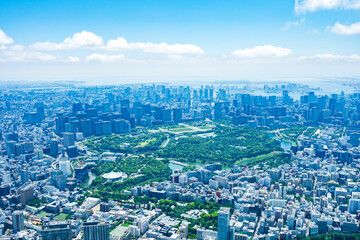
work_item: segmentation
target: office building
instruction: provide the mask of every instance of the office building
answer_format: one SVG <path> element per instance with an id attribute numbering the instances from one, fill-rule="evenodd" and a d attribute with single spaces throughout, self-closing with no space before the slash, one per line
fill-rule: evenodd
<path id="1" fill-rule="evenodd" d="M 22 211 L 14 211 L 12 215 L 13 231 L 15 233 L 16 233 L 25 229 L 24 226 L 24 216 Z"/>
<path id="2" fill-rule="evenodd" d="M 84 236 L 84 240 L 109 240 L 110 238 L 109 229 L 109 225 L 105 223 L 91 222 L 87 222 L 83 223 Z"/>
<path id="3" fill-rule="evenodd" d="M 229 208 L 221 207 L 219 211 L 218 212 L 218 240 L 229 240 L 230 238 L 229 232 L 230 226 L 230 210 Z"/>
<path id="4" fill-rule="evenodd" d="M 64 133 L 63 134 L 63 144 L 65 148 L 68 148 L 70 146 L 74 146 L 75 144 L 75 137 L 74 133 L 66 132 Z"/>
<path id="5" fill-rule="evenodd" d="M 34 199 L 34 188 L 33 186 L 29 186 L 20 190 L 20 198 L 22 205 L 25 205 L 29 202 Z"/>
<path id="6" fill-rule="evenodd" d="M 72 235 L 71 224 L 67 222 L 57 222 L 53 224 L 51 223 L 47 223 L 43 225 L 41 230 L 39 232 L 42 238 L 42 240 L 72 240 Z"/>

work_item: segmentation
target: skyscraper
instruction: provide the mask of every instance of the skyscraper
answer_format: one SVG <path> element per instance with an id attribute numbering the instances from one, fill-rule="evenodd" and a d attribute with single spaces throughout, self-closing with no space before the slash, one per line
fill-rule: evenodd
<path id="1" fill-rule="evenodd" d="M 173 119 L 175 123 L 178 123 L 182 121 L 182 109 L 180 108 L 177 108 L 173 109 Z"/>
<path id="2" fill-rule="evenodd" d="M 20 172 L 21 180 L 22 183 L 24 183 L 28 181 L 29 179 L 29 171 L 24 169 L 23 168 Z"/>
<path id="3" fill-rule="evenodd" d="M 228 240 L 230 239 L 229 235 L 230 217 L 230 210 L 229 208 L 221 207 L 219 211 L 218 212 L 218 240 Z"/>
<path id="4" fill-rule="evenodd" d="M 216 102 L 215 105 L 214 115 L 215 119 L 220 119 L 222 116 L 222 109 L 223 103 L 219 102 Z"/>
<path id="5" fill-rule="evenodd" d="M 75 137 L 74 133 L 66 132 L 64 133 L 63 134 L 63 144 L 65 148 L 69 147 L 70 146 L 74 146 L 75 144 Z"/>
<path id="6" fill-rule="evenodd" d="M 42 240 L 70 240 L 72 239 L 72 235 L 71 224 L 70 224 L 67 222 L 62 223 L 57 222 L 56 224 L 47 223 L 42 226 L 42 230 L 40 232 L 41 237 L 42 235 Z"/>
<path id="7" fill-rule="evenodd" d="M 34 199 L 34 188 L 33 186 L 29 186 L 20 190 L 20 198 L 22 205 L 25 205 L 29 202 Z"/>
<path id="8" fill-rule="evenodd" d="M 109 229 L 109 225 L 104 223 L 94 222 L 85 222 L 84 224 L 83 222 L 84 236 L 84 240 L 109 240 L 110 238 Z"/>
<path id="9" fill-rule="evenodd" d="M 70 160 L 66 157 L 64 157 L 60 159 L 59 164 L 59 168 L 62 172 L 68 176 L 72 175 L 71 174 L 71 165 Z"/>
<path id="10" fill-rule="evenodd" d="M 24 216 L 22 211 L 14 211 L 12 215 L 13 231 L 15 233 L 19 232 L 20 231 L 24 230 Z"/>
<path id="11" fill-rule="evenodd" d="M 66 176 L 62 171 L 58 170 L 56 171 L 51 172 L 51 181 L 54 186 L 60 190 L 63 190 L 66 186 Z"/>
<path id="12" fill-rule="evenodd" d="M 91 136 L 92 133 L 91 128 L 91 120 L 89 119 L 81 119 L 80 122 L 80 130 L 84 135 L 84 137 L 88 137 Z"/>
<path id="13" fill-rule="evenodd" d="M 56 139 L 52 139 L 50 143 L 50 155 L 54 157 L 57 157 L 58 155 L 59 150 L 58 145 L 58 141 Z"/>
<path id="14" fill-rule="evenodd" d="M 280 185 L 279 188 L 279 199 L 286 199 L 286 187 L 282 185 Z"/>
<path id="15" fill-rule="evenodd" d="M 283 90 L 282 93 L 282 100 L 284 105 L 288 104 L 289 102 L 289 91 L 287 90 Z"/>

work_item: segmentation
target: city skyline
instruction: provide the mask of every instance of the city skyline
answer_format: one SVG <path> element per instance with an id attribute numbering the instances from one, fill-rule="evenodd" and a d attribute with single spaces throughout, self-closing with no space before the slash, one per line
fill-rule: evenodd
<path id="1" fill-rule="evenodd" d="M 108 1 L 104 3 L 98 1 L 82 2 L 49 2 L 4 1 L 0 3 L 0 81 L 31 80 L 77 80 L 94 82 L 123 83 L 161 81 L 186 81 L 199 80 L 203 81 L 226 80 L 274 80 L 292 78 L 325 78 L 347 77 L 356 79 L 360 74 L 359 66 L 360 60 L 360 23 L 359 17 L 360 1 L 352 0 L 321 1 L 317 0 L 287 1 L 228 1 L 224 3 L 217 1 L 160 1 L 154 2 L 138 1 L 126 2 Z"/>
<path id="2" fill-rule="evenodd" d="M 303 84 L 286 83 L 213 85 L 196 86 L 165 84 L 131 84 L 115 86 L 96 86 L 54 85 L 44 88 L 12 88 L 0 90 L 0 236 L 5 239 L 44 240 L 58 239 L 111 240 L 132 239 L 183 240 L 187 239 L 208 240 L 251 240 L 301 239 L 305 240 L 326 239 L 360 239 L 360 185 L 360 95 L 356 84 L 348 84 L 344 92 L 328 81 L 325 89 Z"/>

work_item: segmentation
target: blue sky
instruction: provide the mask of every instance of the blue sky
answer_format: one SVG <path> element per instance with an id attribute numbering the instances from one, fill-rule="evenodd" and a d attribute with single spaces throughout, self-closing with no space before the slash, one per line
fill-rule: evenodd
<path id="1" fill-rule="evenodd" d="M 206 80 L 235 80 L 239 79 L 262 80 L 292 77 L 360 77 L 360 0 L 278 0 L 216 1 L 210 0 L 124 1 L 32 1 L 2 0 L 0 4 L 0 72 L 0 80 L 44 80 L 67 79 L 81 80 L 106 78 L 114 82 L 152 80 L 172 81 L 197 79 Z"/>

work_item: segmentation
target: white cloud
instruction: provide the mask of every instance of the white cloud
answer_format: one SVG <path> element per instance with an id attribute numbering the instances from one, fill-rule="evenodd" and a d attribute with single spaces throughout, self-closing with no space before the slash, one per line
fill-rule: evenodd
<path id="1" fill-rule="evenodd" d="M 102 37 L 95 34 L 91 32 L 83 31 L 79 33 L 76 33 L 71 37 L 66 38 L 63 42 L 59 43 L 49 42 L 38 42 L 31 45 L 30 47 L 39 50 L 56 50 L 79 49 L 84 48 L 88 49 L 109 50 L 117 51 L 128 50 L 139 50 L 148 53 L 160 53 L 172 55 L 180 55 L 187 54 L 200 55 L 205 53 L 200 47 L 192 44 L 169 44 L 164 42 L 159 44 L 150 42 L 128 42 L 125 38 L 121 37 L 114 39 L 108 41 L 105 46 Z"/>
<path id="2" fill-rule="evenodd" d="M 358 61 L 360 61 L 360 55 L 355 54 L 351 55 L 344 55 L 326 54 L 316 54 L 318 55 L 310 56 L 301 56 L 300 59 L 301 60 L 315 59 L 316 60 L 326 60 L 330 61 L 339 60 Z"/>
<path id="3" fill-rule="evenodd" d="M 292 50 L 290 49 L 280 47 L 276 47 L 271 45 L 265 45 L 263 46 L 257 46 L 253 48 L 249 48 L 237 50 L 233 52 L 233 55 L 237 57 L 244 58 L 268 57 L 283 57 L 292 54 Z"/>
<path id="4" fill-rule="evenodd" d="M 6 45 L 11 44 L 15 41 L 14 40 L 6 35 L 2 30 L 1 28 L 0 31 L 0 45 Z"/>
<path id="5" fill-rule="evenodd" d="M 38 42 L 34 44 L 33 44 L 29 47 L 39 50 L 62 50 L 73 49 L 88 48 L 92 49 L 95 48 L 99 48 L 103 46 L 103 41 L 102 37 L 95 34 L 91 32 L 83 31 L 81 32 L 76 33 L 71 37 L 69 37 L 65 39 L 62 43 L 44 42 Z"/>
<path id="6" fill-rule="evenodd" d="M 12 45 L 7 48 L 10 50 L 19 51 L 23 51 L 27 48 L 25 46 L 16 44 L 14 45 Z"/>
<path id="7" fill-rule="evenodd" d="M 193 54 L 197 55 L 204 54 L 204 51 L 199 47 L 195 45 L 191 44 L 172 44 L 162 43 L 158 44 L 149 42 L 128 42 L 124 37 L 120 37 L 114 40 L 110 40 L 107 42 L 106 49 L 111 50 L 141 50 L 145 52 L 152 53 L 161 53 L 174 55 L 189 54 Z"/>
<path id="8" fill-rule="evenodd" d="M 294 22 L 289 22 L 291 21 L 285 22 L 285 23 L 284 27 L 281 29 L 285 31 L 293 27 L 303 24 L 305 22 L 305 18 L 301 18 L 301 19 Z"/>
<path id="9" fill-rule="evenodd" d="M 360 1 L 358 0 L 343 0 L 343 7 L 349 9 L 360 9 Z"/>
<path id="10" fill-rule="evenodd" d="M 181 55 L 168 55 L 168 58 L 174 60 L 182 60 L 183 58 L 183 56 Z"/>
<path id="11" fill-rule="evenodd" d="M 121 54 L 117 55 L 113 55 L 99 54 L 92 54 L 86 57 L 86 61 L 93 62 L 105 62 L 109 63 L 114 62 L 116 61 L 125 59 L 125 56 Z"/>
<path id="12" fill-rule="evenodd" d="M 67 60 L 67 62 L 71 62 L 75 63 L 76 62 L 80 62 L 80 58 L 72 56 L 69 56 Z"/>
<path id="13" fill-rule="evenodd" d="M 320 10 L 341 9 L 360 9 L 360 1 L 358 0 L 295 0 L 295 10 L 297 14 L 309 12 L 314 12 Z"/>
<path id="14" fill-rule="evenodd" d="M 13 41 L 11 38 L 11 41 L 7 40 L 7 43 L 12 45 L 3 45 L 0 49 L 0 62 L 22 62 L 43 61 L 53 61 L 57 59 L 55 56 L 30 49 L 29 49 L 22 45 L 17 44 L 11 44 Z M 1 31 L 0 34 L 1 36 Z"/>
<path id="15" fill-rule="evenodd" d="M 41 61 L 53 61 L 57 59 L 56 57 L 49 54 L 44 53 L 36 51 L 29 51 L 25 50 L 21 51 L 11 50 L 5 50 L 0 52 L 0 58 L 2 62 L 22 62 Z"/>
<path id="16" fill-rule="evenodd" d="M 346 25 L 341 24 L 338 22 L 333 26 L 328 26 L 327 30 L 328 29 L 330 29 L 331 32 L 342 35 L 351 35 L 360 34 L 360 22 L 354 23 L 348 26 Z"/>

